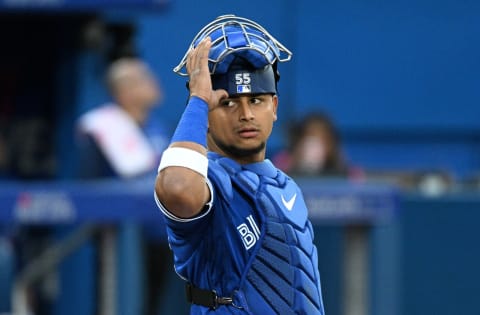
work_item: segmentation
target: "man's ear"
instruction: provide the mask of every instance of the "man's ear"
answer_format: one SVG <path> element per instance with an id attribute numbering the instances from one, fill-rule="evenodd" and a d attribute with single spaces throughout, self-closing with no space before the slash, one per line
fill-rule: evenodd
<path id="1" fill-rule="evenodd" d="M 276 121 L 277 119 L 278 102 L 278 98 L 277 95 L 273 95 L 272 97 L 273 109 L 273 121 Z"/>

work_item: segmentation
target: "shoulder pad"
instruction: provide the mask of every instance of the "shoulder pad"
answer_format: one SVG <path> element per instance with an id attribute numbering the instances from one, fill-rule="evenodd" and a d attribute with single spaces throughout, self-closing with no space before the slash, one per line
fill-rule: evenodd
<path id="1" fill-rule="evenodd" d="M 208 173 L 208 177 L 211 181 L 214 188 L 222 194 L 217 193 L 217 196 L 224 199 L 229 200 L 233 199 L 233 193 L 231 179 L 228 173 L 223 167 L 219 165 L 217 160 L 209 159 Z"/>

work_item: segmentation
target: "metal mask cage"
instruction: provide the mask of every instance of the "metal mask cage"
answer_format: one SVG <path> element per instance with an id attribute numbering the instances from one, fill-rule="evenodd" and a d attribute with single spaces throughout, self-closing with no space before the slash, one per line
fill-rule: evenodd
<path id="1" fill-rule="evenodd" d="M 210 36 L 212 40 L 212 45 L 209 55 L 209 68 L 211 74 L 218 73 L 224 73 L 228 70 L 228 66 L 237 54 L 248 60 L 255 68 L 261 68 L 268 64 L 273 65 L 276 61 L 280 62 L 284 62 L 291 59 L 292 53 L 261 26 L 257 23 L 251 20 L 233 15 L 222 15 L 202 28 L 193 39 L 187 51 L 181 61 L 172 71 L 182 76 L 188 76 L 186 68 L 187 57 L 190 51 L 194 49 L 203 38 Z M 240 38 L 244 39 L 235 45 L 235 40 Z"/>

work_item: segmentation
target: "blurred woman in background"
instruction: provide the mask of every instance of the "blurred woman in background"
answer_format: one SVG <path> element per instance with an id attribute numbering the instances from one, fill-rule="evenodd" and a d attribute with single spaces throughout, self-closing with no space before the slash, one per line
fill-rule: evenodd
<path id="1" fill-rule="evenodd" d="M 288 149 L 280 153 L 273 157 L 273 161 L 275 165 L 287 173 L 292 176 L 321 176 L 332 177 L 353 178 L 357 179 L 362 177 L 362 172 L 357 168 L 350 166 L 347 162 L 342 151 L 340 137 L 338 132 L 332 121 L 325 113 L 319 112 L 315 112 L 307 115 L 301 120 L 293 125 L 290 131 Z"/>

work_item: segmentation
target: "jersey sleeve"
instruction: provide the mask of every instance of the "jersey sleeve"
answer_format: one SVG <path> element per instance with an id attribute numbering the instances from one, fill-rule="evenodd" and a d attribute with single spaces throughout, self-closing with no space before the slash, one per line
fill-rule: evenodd
<path id="1" fill-rule="evenodd" d="M 210 245 L 214 237 L 224 226 L 214 226 L 220 214 L 224 211 L 222 205 L 230 198 L 231 192 L 231 183 L 228 174 L 213 161 L 209 161 L 208 177 L 206 181 L 211 194 L 211 199 L 205 206 L 204 210 L 195 217 L 186 219 L 175 216 L 163 206 L 155 194 L 155 200 L 165 219 L 169 245 L 174 254 L 176 272 L 183 277 L 188 278 L 192 275 L 191 271 L 191 267 L 196 265 L 195 261 L 211 251 Z"/>
<path id="2" fill-rule="evenodd" d="M 175 229 L 175 228 L 183 230 L 184 229 L 188 229 L 189 226 L 195 226 L 197 229 L 197 223 L 203 221 L 202 219 L 208 216 L 211 211 L 213 204 L 215 196 L 213 188 L 210 180 L 206 177 L 206 183 L 210 192 L 210 197 L 211 195 L 210 201 L 207 202 L 201 212 L 197 216 L 190 218 L 181 218 L 176 216 L 167 209 L 161 202 L 155 192 L 154 195 L 155 201 L 160 210 L 164 215 L 167 221 L 167 225 L 172 228 Z"/>
<path id="3" fill-rule="evenodd" d="M 207 203 L 204 208 L 197 216 L 190 218 L 179 218 L 169 211 L 160 201 L 155 193 L 154 195 L 156 203 L 166 219 L 167 227 L 176 233 L 188 238 L 189 233 L 196 234 L 194 233 L 202 229 L 203 225 L 207 225 L 211 221 L 209 218 L 215 203 L 221 198 L 229 200 L 232 198 L 232 191 L 230 178 L 223 168 L 218 165 L 215 161 L 209 160 L 208 176 L 206 179 L 206 183 L 210 192 L 211 199 Z M 218 191 L 219 196 L 216 195 Z"/>
<path id="4" fill-rule="evenodd" d="M 211 183 L 207 178 L 206 182 L 211 194 L 211 200 L 205 205 L 203 210 L 197 216 L 190 218 L 180 218 L 171 213 L 160 201 L 155 192 L 154 194 L 155 200 L 164 217 L 169 246 L 175 254 L 175 264 L 177 273 L 183 276 L 186 276 L 185 268 L 188 264 L 189 259 L 193 256 L 195 252 L 199 247 L 207 232 L 212 220 L 211 216 L 213 212 L 212 210 L 215 197 L 214 191 Z"/>

